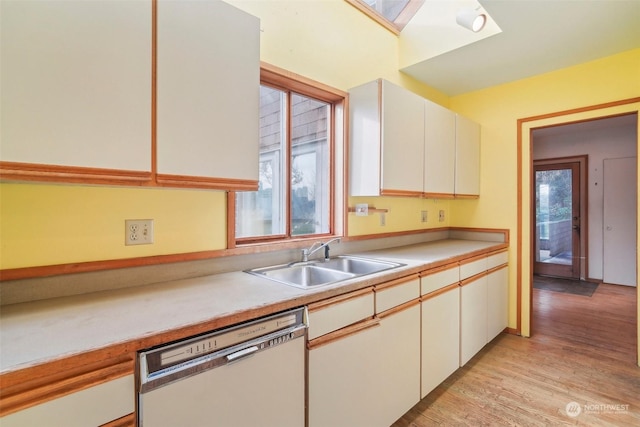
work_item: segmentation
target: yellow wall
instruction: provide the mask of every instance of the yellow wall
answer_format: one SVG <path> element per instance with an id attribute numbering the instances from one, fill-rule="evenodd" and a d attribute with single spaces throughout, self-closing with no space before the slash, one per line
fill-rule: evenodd
<path id="1" fill-rule="evenodd" d="M 5 183 L 0 186 L 0 268 L 4 269 L 168 254 L 210 250 L 224 248 L 226 244 L 226 217 L 224 209 L 226 196 L 224 192 L 189 190 L 168 190 L 145 188 L 119 188 L 61 185 L 16 184 Z M 154 245 L 124 246 L 124 219 L 141 219 L 154 218 Z"/>
<path id="2" fill-rule="evenodd" d="M 481 173 L 481 196 L 479 200 L 459 201 L 452 202 L 452 226 L 509 228 L 511 232 L 510 269 L 510 327 L 516 327 L 516 284 L 517 214 L 517 120 L 530 117 L 631 98 L 640 96 L 640 48 L 599 60 L 522 80 L 451 98 L 451 108 L 482 124 Z M 525 226 L 523 242 L 523 284 L 528 280 L 530 255 L 528 231 Z M 525 307 L 522 318 L 523 334 L 528 335 L 529 331 L 528 312 Z M 527 192 L 525 192 L 524 224 L 529 224 Z M 528 143 L 524 147 L 524 166 L 529 162 Z M 524 189 L 528 188 L 528 171 L 523 169 Z M 524 305 L 528 305 L 528 294 L 523 292 Z M 581 119 L 578 115 L 570 120 Z"/>
<path id="3" fill-rule="evenodd" d="M 381 214 L 375 213 L 365 216 L 356 216 L 354 212 L 348 215 L 348 235 L 355 236 L 413 230 L 429 229 L 450 226 L 450 200 L 421 199 L 417 198 L 375 197 L 350 197 L 348 206 L 353 207 L 357 204 L 367 204 L 379 209 L 389 209 L 384 215 L 384 225 L 381 224 Z M 422 211 L 427 211 L 427 222 L 422 222 Z M 441 209 L 444 213 L 444 221 L 439 221 L 439 213 Z"/>
<path id="4" fill-rule="evenodd" d="M 284 1 L 244 0 L 226 0 L 231 4 L 259 18 L 261 22 L 261 60 L 345 91 L 351 88 L 378 78 L 383 78 L 405 87 L 444 106 L 448 105 L 449 97 L 398 71 L 399 42 L 396 36 L 343 0 L 306 0 Z"/>

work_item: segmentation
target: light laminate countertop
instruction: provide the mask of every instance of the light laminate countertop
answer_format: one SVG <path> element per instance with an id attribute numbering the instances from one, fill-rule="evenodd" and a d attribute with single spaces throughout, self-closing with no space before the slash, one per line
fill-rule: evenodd
<path id="1" fill-rule="evenodd" d="M 180 329 L 200 325 L 215 329 L 278 311 L 299 306 L 418 272 L 485 251 L 505 247 L 503 243 L 469 240 L 442 240 L 433 242 L 367 252 L 349 254 L 403 263 L 407 265 L 392 270 L 306 290 L 285 285 L 239 271 L 142 286 L 4 306 L 0 308 L 0 374 L 38 365 L 114 345 L 135 341 L 141 344 L 157 344 L 155 337 L 172 332 L 171 339 L 177 339 Z"/>

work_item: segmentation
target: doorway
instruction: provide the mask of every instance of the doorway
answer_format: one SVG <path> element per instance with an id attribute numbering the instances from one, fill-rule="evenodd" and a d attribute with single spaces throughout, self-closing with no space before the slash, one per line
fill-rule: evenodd
<path id="1" fill-rule="evenodd" d="M 582 228 L 581 224 L 582 212 L 581 206 L 587 204 L 582 201 L 582 163 L 587 163 L 580 161 L 570 161 L 566 159 L 549 159 L 534 162 L 534 185 L 535 203 L 533 215 L 534 221 L 534 249 L 534 274 L 577 279 L 581 278 L 581 261 L 586 258 L 581 255 L 582 241 Z"/>
<path id="2" fill-rule="evenodd" d="M 585 280 L 601 280 L 602 267 L 602 234 L 603 226 L 601 193 L 592 197 L 591 191 L 601 189 L 603 182 L 601 161 L 605 158 L 632 156 L 637 154 L 612 153 L 613 149 L 610 130 L 617 129 L 616 138 L 619 142 L 630 140 L 630 146 L 634 151 L 640 144 L 638 137 L 638 114 L 640 110 L 640 97 L 631 99 L 518 119 L 518 201 L 517 254 L 518 262 L 516 269 L 516 304 L 517 330 L 522 336 L 531 337 L 531 326 L 534 255 L 534 227 L 535 221 L 533 217 L 535 197 L 532 193 L 534 189 L 534 160 L 546 158 L 559 158 L 581 152 L 589 155 L 588 185 L 589 195 L 589 204 L 596 208 L 588 208 L 589 215 L 588 223 L 583 216 L 581 233 L 582 241 L 588 241 L 592 250 L 582 254 L 588 264 L 588 269 L 585 273 Z M 567 131 L 572 124 L 588 130 L 579 137 L 574 137 L 570 143 L 557 144 L 550 140 L 557 135 L 557 130 Z M 584 149 L 585 139 L 590 139 L 596 151 L 592 153 Z M 549 140 L 548 149 L 543 153 L 540 146 L 542 136 Z M 596 142 L 592 136 L 601 136 L 606 128 L 607 142 Z M 615 122 L 615 127 L 608 126 Z M 589 236 L 585 235 L 588 228 Z M 606 123 L 606 127 L 599 126 Z"/>

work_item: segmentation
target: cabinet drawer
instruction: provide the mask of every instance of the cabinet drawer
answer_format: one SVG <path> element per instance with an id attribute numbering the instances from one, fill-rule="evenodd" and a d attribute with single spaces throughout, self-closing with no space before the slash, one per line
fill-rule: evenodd
<path id="1" fill-rule="evenodd" d="M 373 316 L 374 314 L 374 293 L 372 288 L 368 288 L 363 290 L 354 292 L 308 305 L 309 316 L 308 339 L 310 340 Z"/>
<path id="2" fill-rule="evenodd" d="M 487 270 L 487 256 L 482 256 L 482 257 L 474 259 L 468 262 L 464 262 L 464 263 L 460 265 L 460 279 L 461 281 L 465 279 L 481 273 Z"/>
<path id="3" fill-rule="evenodd" d="M 421 295 L 427 294 L 452 284 L 459 282 L 460 278 L 460 268 L 456 265 L 453 266 L 449 265 L 440 269 L 434 270 L 434 272 L 426 271 L 421 278 Z"/>
<path id="4" fill-rule="evenodd" d="M 420 294 L 420 280 L 418 275 L 414 275 L 382 284 L 375 287 L 375 309 L 376 313 L 380 313 L 414 299 L 419 298 Z"/>
<path id="5" fill-rule="evenodd" d="M 487 270 L 489 270 L 493 268 L 507 263 L 508 261 L 508 251 L 504 251 L 499 253 L 491 255 L 487 257 Z"/>
<path id="6" fill-rule="evenodd" d="M 134 412 L 135 394 L 134 375 L 127 375 L 32 407 L 0 418 L 0 423 L 3 427 L 20 426 L 54 425 L 63 426 L 78 426 L 101 425 Z"/>

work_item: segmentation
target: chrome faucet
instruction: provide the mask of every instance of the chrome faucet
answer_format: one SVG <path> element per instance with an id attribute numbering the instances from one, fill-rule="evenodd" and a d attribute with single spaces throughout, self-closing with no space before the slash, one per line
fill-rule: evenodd
<path id="1" fill-rule="evenodd" d="M 325 249 L 325 257 L 324 255 L 325 260 L 329 260 L 329 244 L 333 242 L 340 242 L 341 238 L 335 238 L 325 242 L 315 242 L 308 248 L 302 249 L 302 262 L 307 262 L 312 255 L 319 250 L 323 248 Z M 318 248 L 314 248 L 314 247 L 319 244 Z"/>

